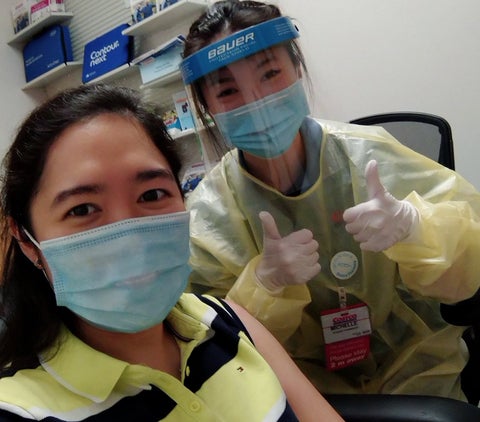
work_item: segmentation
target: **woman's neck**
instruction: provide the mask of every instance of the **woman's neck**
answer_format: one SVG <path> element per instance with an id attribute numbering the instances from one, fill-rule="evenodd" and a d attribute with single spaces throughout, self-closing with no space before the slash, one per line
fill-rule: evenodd
<path id="1" fill-rule="evenodd" d="M 180 379 L 180 372 L 181 362 L 180 349 L 173 334 L 164 323 L 161 323 L 141 332 L 135 333 L 123 333 L 107 331 L 89 324 L 80 319 L 76 325 L 75 334 L 92 348 L 116 358 L 133 364 L 137 364 L 147 366 L 168 373 L 178 379 Z"/>
<path id="2" fill-rule="evenodd" d="M 251 174 L 263 182 L 283 193 L 290 192 L 293 186 L 305 172 L 306 160 L 306 155 L 304 143 L 300 133 L 298 132 L 290 148 L 284 153 L 278 157 L 267 159 L 261 158 L 245 152 L 243 154 L 247 169 Z"/>

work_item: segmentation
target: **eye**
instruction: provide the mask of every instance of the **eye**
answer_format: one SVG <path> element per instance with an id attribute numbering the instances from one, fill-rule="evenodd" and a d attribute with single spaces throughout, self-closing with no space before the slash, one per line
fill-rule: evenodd
<path id="1" fill-rule="evenodd" d="M 91 204 L 82 204 L 72 208 L 68 213 L 67 215 L 69 216 L 76 217 L 86 216 L 91 214 L 97 211 L 97 207 Z"/>
<path id="2" fill-rule="evenodd" d="M 152 202 L 161 200 L 161 199 L 167 195 L 166 191 L 162 189 L 153 189 L 147 191 L 140 196 L 139 201 L 140 202 Z"/>
<path id="3" fill-rule="evenodd" d="M 271 69 L 264 73 L 264 74 L 262 78 L 262 81 L 271 79 L 275 77 L 282 72 L 281 71 L 280 69 Z"/>
<path id="4" fill-rule="evenodd" d="M 233 95 L 239 91 L 237 89 L 233 87 L 228 87 L 230 88 L 223 89 L 215 96 L 218 98 L 226 97 L 232 95 Z"/>

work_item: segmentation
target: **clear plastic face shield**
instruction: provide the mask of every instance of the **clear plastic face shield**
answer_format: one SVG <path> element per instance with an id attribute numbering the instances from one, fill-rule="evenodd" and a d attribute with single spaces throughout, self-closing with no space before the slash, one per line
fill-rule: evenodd
<path id="1" fill-rule="evenodd" d="M 309 113 L 309 108 L 301 77 L 301 66 L 290 47 L 291 41 L 299 36 L 298 31 L 290 19 L 286 17 L 279 17 L 231 34 L 205 47 L 183 60 L 181 70 L 185 84 L 190 86 L 189 92 L 194 91 L 204 107 L 213 118 L 226 143 L 233 147 L 261 158 L 277 158 L 288 150 L 297 136 L 303 120 Z"/>

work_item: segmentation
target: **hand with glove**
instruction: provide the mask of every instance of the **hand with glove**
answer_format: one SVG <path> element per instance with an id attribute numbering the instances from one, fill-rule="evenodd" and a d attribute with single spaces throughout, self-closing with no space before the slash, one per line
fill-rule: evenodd
<path id="1" fill-rule="evenodd" d="M 255 271 L 258 284 L 273 293 L 279 293 L 285 286 L 292 285 L 299 285 L 307 282 L 320 272 L 321 267 L 318 262 L 319 256 L 317 251 L 318 247 L 318 243 L 313 237 L 311 230 L 304 229 L 291 233 L 283 238 L 280 234 L 275 221 L 272 215 L 265 211 L 259 212 L 259 217 L 262 223 L 263 235 L 263 252 L 259 263 Z"/>
<path id="2" fill-rule="evenodd" d="M 376 160 L 370 160 L 366 166 L 365 175 L 369 200 L 344 211 L 343 218 L 346 223 L 346 229 L 360 244 L 360 249 L 377 252 L 382 251 L 405 239 L 414 233 L 418 225 L 418 211 L 412 204 L 403 200 L 399 201 L 390 194 L 380 182 Z"/>

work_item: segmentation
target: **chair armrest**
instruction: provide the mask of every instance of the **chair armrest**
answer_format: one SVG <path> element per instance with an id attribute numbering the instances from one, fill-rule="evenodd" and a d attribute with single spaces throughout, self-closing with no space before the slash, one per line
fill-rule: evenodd
<path id="1" fill-rule="evenodd" d="M 434 422 L 476 422 L 480 421 L 480 409 L 470 404 L 452 399 L 432 396 L 410 395 L 364 394 L 324 394 L 327 400 L 347 422 Z"/>

